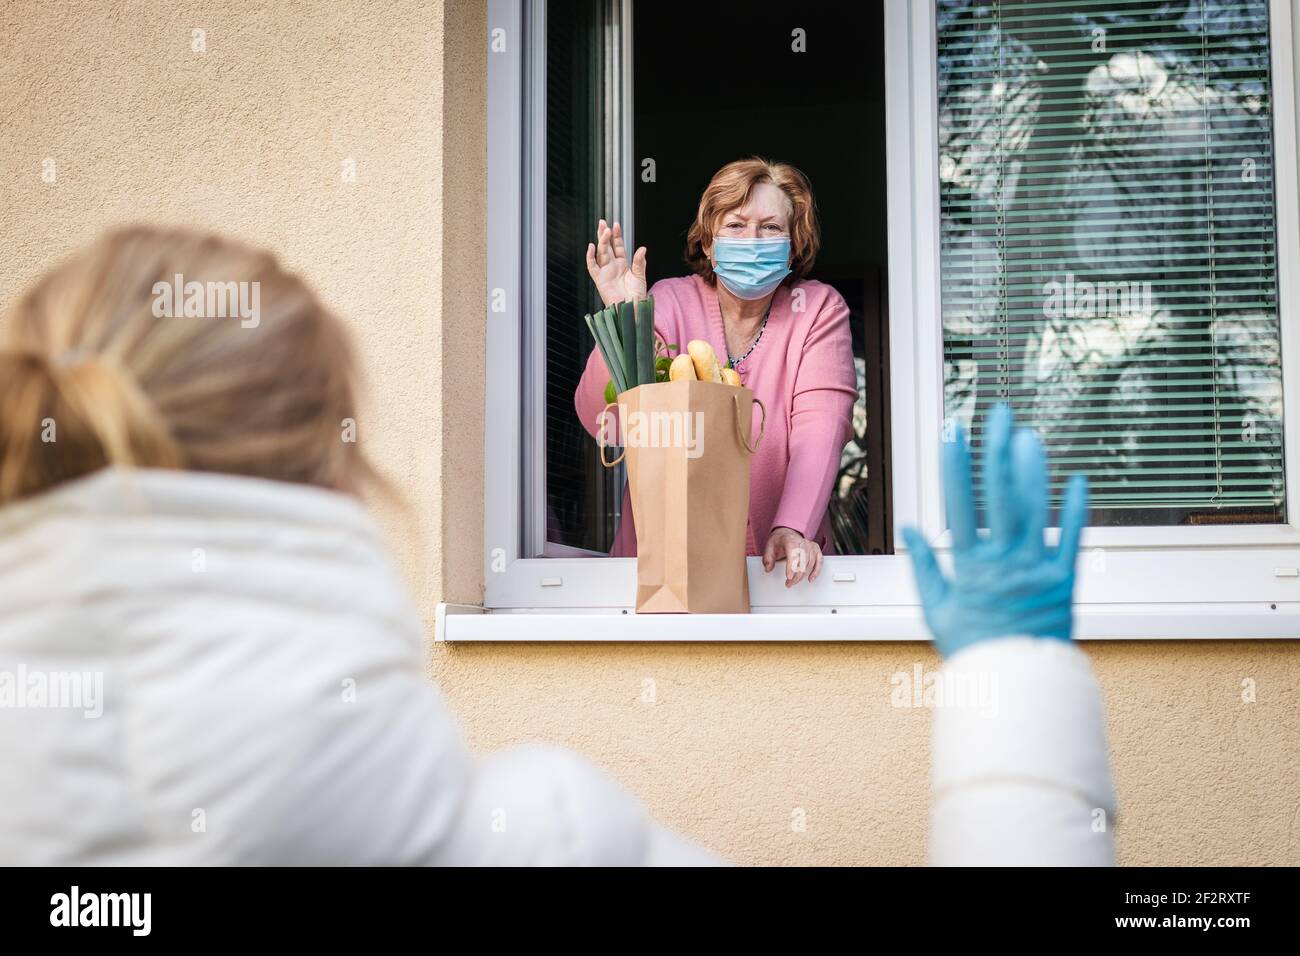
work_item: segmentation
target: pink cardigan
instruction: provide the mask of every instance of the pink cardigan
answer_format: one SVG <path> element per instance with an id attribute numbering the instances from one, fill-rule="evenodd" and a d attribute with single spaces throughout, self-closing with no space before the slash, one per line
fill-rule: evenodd
<path id="1" fill-rule="evenodd" d="M 760 555 L 772 527 L 788 526 L 817 542 L 827 554 L 833 549 L 827 507 L 844 445 L 851 435 L 851 414 L 858 393 L 847 304 L 832 287 L 813 280 L 792 285 L 782 285 L 775 294 L 767 326 L 754 350 L 736 367 L 743 382 L 767 408 L 766 435 L 751 462 L 747 554 Z M 689 339 L 706 339 L 725 363 L 727 354 L 723 320 L 716 291 L 701 276 L 695 275 L 658 281 L 649 292 L 654 296 L 656 328 L 669 344 L 676 344 L 683 352 Z M 575 395 L 575 407 L 583 426 L 595 437 L 609 375 L 598 349 L 593 348 Z M 611 556 L 636 555 L 636 536 L 628 493 L 625 487 L 621 519 Z M 756 438 L 762 413 L 754 407 L 753 434 Z"/>

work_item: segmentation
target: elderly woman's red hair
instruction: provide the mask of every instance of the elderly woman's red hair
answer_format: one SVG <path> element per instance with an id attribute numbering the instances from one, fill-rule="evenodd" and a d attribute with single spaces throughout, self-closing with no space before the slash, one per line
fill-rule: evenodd
<path id="1" fill-rule="evenodd" d="M 790 283 L 805 278 L 811 270 L 820 246 L 820 232 L 814 198 L 808 179 L 793 165 L 753 157 L 730 162 L 716 173 L 702 195 L 696 217 L 688 233 L 684 259 L 693 271 L 713 284 L 714 274 L 709 253 L 721 216 L 744 205 L 756 184 L 769 182 L 781 189 L 791 206 L 789 225 L 792 253 Z"/>

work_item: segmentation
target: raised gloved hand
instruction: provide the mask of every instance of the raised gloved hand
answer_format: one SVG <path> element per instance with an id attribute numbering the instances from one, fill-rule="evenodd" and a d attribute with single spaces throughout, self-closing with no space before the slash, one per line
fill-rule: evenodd
<path id="1" fill-rule="evenodd" d="M 967 646 L 983 640 L 1016 635 L 1070 640 L 1072 627 L 1072 597 L 1077 553 L 1088 510 L 1087 477 L 1075 474 L 1069 481 L 1060 516 L 1061 535 L 1057 548 L 1048 548 L 1043 541 L 1048 512 L 1047 461 L 1038 435 L 1028 427 L 1013 430 L 1013 412 L 1006 404 L 995 407 L 985 434 L 984 469 L 990 535 L 984 537 L 977 532 L 970 453 L 962 428 L 944 449 L 945 500 L 952 537 L 954 577 L 944 576 L 929 545 L 916 527 L 905 527 L 902 534 L 912 560 L 925 617 L 940 652 L 946 657 Z"/>

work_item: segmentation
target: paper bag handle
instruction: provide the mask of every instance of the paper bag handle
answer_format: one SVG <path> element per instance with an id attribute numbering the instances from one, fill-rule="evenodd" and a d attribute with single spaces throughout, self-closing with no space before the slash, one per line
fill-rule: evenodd
<path id="1" fill-rule="evenodd" d="M 606 455 L 606 448 L 609 447 L 604 441 L 598 439 L 598 443 L 600 450 L 600 459 L 605 468 L 609 469 L 617 466 L 626 456 L 627 449 L 625 445 L 622 451 L 618 457 L 612 462 L 607 460 Z M 609 408 L 618 404 L 617 401 L 606 404 L 598 420 L 603 422 L 605 414 L 608 412 Z"/>
<path id="2" fill-rule="evenodd" d="M 736 428 L 737 436 L 749 454 L 755 453 L 762 441 L 765 432 L 766 420 L 766 410 L 764 404 L 756 397 L 751 399 L 752 403 L 758 405 L 762 413 L 759 435 L 751 447 L 747 437 L 741 432 L 740 395 L 733 395 L 733 401 L 736 411 Z"/>

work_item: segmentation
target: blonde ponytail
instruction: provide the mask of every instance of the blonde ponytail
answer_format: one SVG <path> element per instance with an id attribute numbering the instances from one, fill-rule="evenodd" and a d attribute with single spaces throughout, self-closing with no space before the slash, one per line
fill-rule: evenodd
<path id="1" fill-rule="evenodd" d="M 54 420 L 56 393 L 51 368 L 40 355 L 0 352 L 0 504 L 34 492 L 62 479 L 63 451 L 43 448 Z"/>
<path id="2" fill-rule="evenodd" d="M 0 502 L 11 500 L 112 464 L 138 467 L 183 468 L 184 457 L 156 412 L 128 375 L 95 358 L 50 362 L 46 357 L 31 353 L 0 354 L 0 494 Z"/>
<path id="3" fill-rule="evenodd" d="M 70 411 L 73 422 L 84 423 L 88 431 L 87 438 L 99 447 L 108 463 L 141 467 L 180 468 L 184 466 L 184 457 L 155 409 L 128 374 L 97 358 L 71 361 L 61 368 L 56 362 L 54 378 L 58 392 Z"/>
<path id="4" fill-rule="evenodd" d="M 343 427 L 356 420 L 354 361 L 344 328 L 300 279 L 285 272 L 270 254 L 222 238 L 189 230 L 136 227 L 111 233 L 41 279 L 0 322 L 0 505 L 111 465 L 216 471 L 357 491 L 379 480 Z M 256 323 L 223 316 L 198 317 L 158 308 L 158 290 L 180 276 L 200 285 L 256 287 L 260 311 Z"/>

